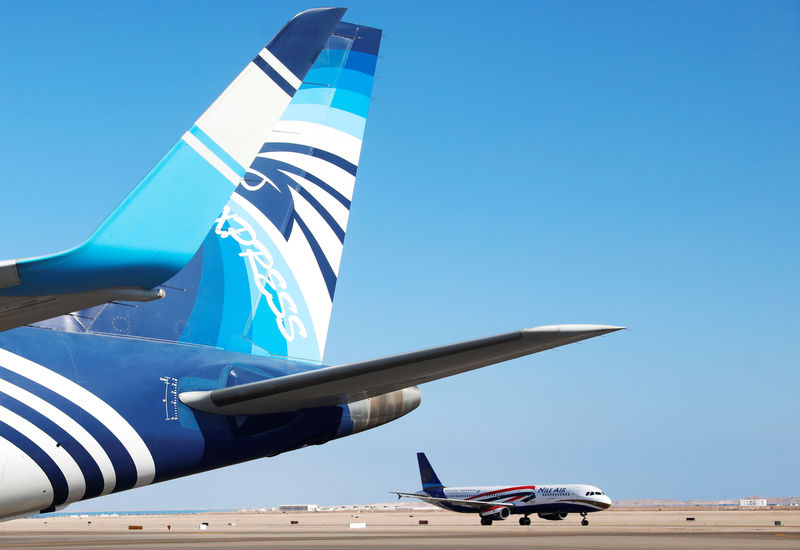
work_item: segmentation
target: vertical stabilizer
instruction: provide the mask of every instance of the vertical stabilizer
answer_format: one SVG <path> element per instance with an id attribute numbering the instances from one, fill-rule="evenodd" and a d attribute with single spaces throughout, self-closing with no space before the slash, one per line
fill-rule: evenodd
<path id="1" fill-rule="evenodd" d="M 165 283 L 166 298 L 132 308 L 112 304 L 43 323 L 53 328 L 118 333 L 213 346 L 233 351 L 322 362 L 362 143 L 381 35 L 378 29 L 341 22 L 335 27 L 288 107 L 253 153 L 254 159 L 242 169 L 243 180 L 228 201 L 219 206 L 199 251 L 182 271 Z"/>
<path id="2" fill-rule="evenodd" d="M 441 498 L 444 497 L 443 489 L 444 487 L 432 467 L 425 454 L 426 453 L 418 452 L 417 455 L 423 491 L 429 494 L 429 495 Z"/>
<path id="3" fill-rule="evenodd" d="M 231 246 L 233 240 L 242 249 L 238 257 L 223 257 L 239 266 L 244 256 L 250 282 L 253 306 L 250 322 L 244 334 L 253 345 L 253 351 L 264 350 L 271 354 L 322 361 L 361 149 L 381 34 L 381 30 L 340 22 L 279 122 L 245 174 L 243 182 L 225 208 L 214 231 L 221 246 Z"/>
<path id="4" fill-rule="evenodd" d="M 20 296 L 72 293 L 114 287 L 153 288 L 173 276 L 188 263 L 201 245 L 210 225 L 229 199 L 284 111 L 345 11 L 342 7 L 307 10 L 293 18 L 235 79 L 123 201 L 101 224 L 85 243 L 71 250 L 50 256 L 16 261 L 16 280 L 12 286 L 0 289 L 0 296 Z"/>

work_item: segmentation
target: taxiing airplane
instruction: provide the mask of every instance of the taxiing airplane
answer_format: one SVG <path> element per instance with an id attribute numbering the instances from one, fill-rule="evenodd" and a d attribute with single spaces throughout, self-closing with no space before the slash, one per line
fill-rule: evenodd
<path id="1" fill-rule="evenodd" d="M 415 493 L 394 492 L 400 497 L 414 498 L 427 502 L 444 509 L 464 513 L 476 513 L 480 515 L 482 525 L 491 525 L 494 520 L 506 520 L 513 514 L 520 514 L 519 525 L 531 525 L 530 514 L 537 514 L 540 518 L 548 520 L 564 520 L 569 513 L 579 513 L 582 518 L 581 525 L 585 526 L 589 524 L 586 514 L 607 509 L 613 503 L 605 493 L 596 487 L 583 484 L 559 485 L 533 485 L 478 487 L 445 487 L 438 478 L 425 454 L 420 452 L 417 456 L 423 490 Z"/>
<path id="2" fill-rule="evenodd" d="M 447 346 L 335 366 L 323 366 L 322 361 L 382 31 L 341 21 L 343 8 L 319 8 L 296 15 L 255 57 L 91 236 L 81 246 L 49 256 L 0 262 L 0 519 L 57 510 L 70 503 L 314 445 L 370 429 L 403 416 L 420 405 L 419 384 L 619 330 L 619 326 L 561 325 L 530 328 Z"/>

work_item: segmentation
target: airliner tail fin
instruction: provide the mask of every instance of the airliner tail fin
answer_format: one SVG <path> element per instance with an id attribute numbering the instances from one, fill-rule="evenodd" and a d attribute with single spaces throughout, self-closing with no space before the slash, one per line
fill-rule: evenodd
<path id="1" fill-rule="evenodd" d="M 251 161 L 236 168 L 244 179 L 226 202 L 222 202 L 207 224 L 205 241 L 193 259 L 178 274 L 164 283 L 166 298 L 134 309 L 109 303 L 100 311 L 82 312 L 82 322 L 90 331 L 111 332 L 205 345 L 251 354 L 285 357 L 319 363 L 323 357 L 359 161 L 381 36 L 381 30 L 339 21 L 324 44 L 307 75 L 278 122 L 260 139 Z M 197 125 L 199 141 L 207 140 L 204 135 L 223 122 L 223 117 L 203 115 Z M 251 65 L 252 78 L 260 78 L 264 71 Z M 287 60 L 288 53 L 273 54 Z M 256 60 L 268 58 L 263 51 Z M 215 137 L 215 144 L 225 141 Z"/>
<path id="2" fill-rule="evenodd" d="M 443 485 L 436 474 L 426 456 L 424 452 L 418 452 L 417 456 L 419 467 L 422 487 L 425 492 L 432 496 L 440 497 L 443 496 Z"/>
<path id="3" fill-rule="evenodd" d="M 99 304 L 96 291 L 116 289 L 152 289 L 174 275 L 190 261 L 202 243 L 213 221 L 220 213 L 265 142 L 344 13 L 344 8 L 321 8 L 303 12 L 292 19 L 237 77 L 111 214 L 100 225 L 85 243 L 71 250 L 48 256 L 0 263 L 0 330 Z M 14 322 L 4 324 L 1 317 L 6 310 L 14 313 Z M 30 302 L 37 306 L 29 315 L 22 314 Z M 92 293 L 82 302 L 81 293 Z"/>

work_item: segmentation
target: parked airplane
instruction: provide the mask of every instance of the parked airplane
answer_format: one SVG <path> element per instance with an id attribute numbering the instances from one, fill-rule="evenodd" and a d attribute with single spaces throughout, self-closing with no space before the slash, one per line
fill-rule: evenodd
<path id="1" fill-rule="evenodd" d="M 323 8 L 305 11 L 288 22 L 82 246 L 54 255 L 0 262 L 0 518 L 57 510 L 73 502 L 314 445 L 376 427 L 407 414 L 421 403 L 418 384 L 615 331 L 621 327 L 594 325 L 548 325 L 435 348 L 349 364 L 321 365 L 381 36 L 379 29 L 340 22 L 344 8 Z"/>
<path id="2" fill-rule="evenodd" d="M 415 493 L 394 492 L 400 497 L 415 498 L 455 512 L 480 514 L 482 525 L 491 525 L 494 520 L 506 520 L 513 514 L 521 514 L 520 525 L 531 525 L 530 514 L 537 514 L 541 519 L 552 520 L 564 520 L 569 513 L 579 513 L 582 518 L 581 525 L 585 526 L 589 524 L 586 514 L 607 509 L 612 503 L 609 497 L 597 487 L 583 484 L 561 485 L 528 485 L 504 487 L 503 486 L 457 487 L 448 488 L 442 484 L 424 453 L 419 452 L 417 456 L 423 490 Z"/>

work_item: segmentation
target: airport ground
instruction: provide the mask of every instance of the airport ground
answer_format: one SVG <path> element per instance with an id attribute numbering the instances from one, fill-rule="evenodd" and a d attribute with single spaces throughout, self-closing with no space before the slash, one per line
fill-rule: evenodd
<path id="1" fill-rule="evenodd" d="M 59 517 L 20 519 L 0 524 L 0 548 L 52 549 L 77 548 L 108 549 L 135 548 L 203 549 L 226 548 L 448 548 L 483 548 L 682 549 L 800 548 L 800 510 L 615 510 L 589 515 L 590 525 L 582 528 L 579 515 L 555 522 L 535 518 L 531 527 L 519 526 L 516 516 L 488 527 L 479 525 L 477 516 L 433 510 L 383 512 L 357 511 L 283 513 L 214 513 L 167 515 L 100 517 Z"/>

